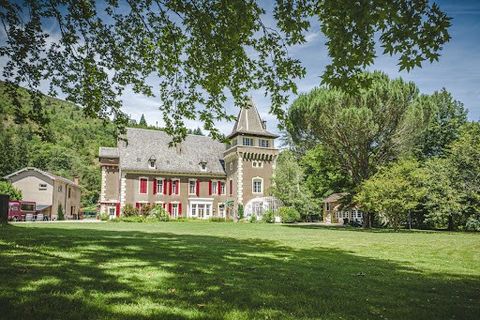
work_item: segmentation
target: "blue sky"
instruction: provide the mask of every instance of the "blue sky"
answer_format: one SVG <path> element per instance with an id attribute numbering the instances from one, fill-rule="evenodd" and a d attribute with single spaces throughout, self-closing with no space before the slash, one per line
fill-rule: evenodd
<path id="1" fill-rule="evenodd" d="M 452 37 L 451 41 L 445 46 L 439 61 L 431 64 L 427 63 L 420 69 L 415 69 L 409 72 L 399 72 L 396 58 L 394 57 L 378 55 L 374 65 L 369 69 L 382 71 L 394 78 L 399 77 L 416 83 L 422 93 L 429 94 L 444 87 L 453 94 L 454 98 L 461 101 L 469 111 L 469 120 L 480 120 L 480 0 L 462 1 L 436 1 L 448 15 L 453 18 L 450 33 Z M 299 92 L 307 92 L 320 84 L 320 76 L 329 60 L 326 50 L 324 37 L 320 32 L 318 23 L 313 23 L 312 27 L 307 36 L 307 44 L 289 49 L 291 55 L 301 60 L 307 71 L 306 77 L 298 81 Z M 138 120 L 143 112 L 150 124 L 161 123 L 161 114 L 156 108 L 157 102 L 152 99 L 148 99 L 129 93 L 123 97 L 126 112 Z M 251 94 L 263 118 L 267 120 L 269 131 L 279 132 L 276 128 L 278 122 L 274 116 L 268 113 L 270 104 L 269 99 L 265 97 L 261 91 L 252 91 Z M 229 133 L 234 124 L 220 121 L 218 128 L 225 133 Z M 227 110 L 234 114 L 238 111 L 231 102 L 227 106 Z M 186 126 L 195 127 L 200 124 L 191 120 Z"/>

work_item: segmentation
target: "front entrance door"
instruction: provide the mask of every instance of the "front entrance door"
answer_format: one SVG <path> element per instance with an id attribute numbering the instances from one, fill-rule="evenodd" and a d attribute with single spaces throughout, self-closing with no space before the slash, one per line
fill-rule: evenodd
<path id="1" fill-rule="evenodd" d="M 114 219 L 116 216 L 116 207 L 108 207 L 109 220 L 110 219 Z"/>

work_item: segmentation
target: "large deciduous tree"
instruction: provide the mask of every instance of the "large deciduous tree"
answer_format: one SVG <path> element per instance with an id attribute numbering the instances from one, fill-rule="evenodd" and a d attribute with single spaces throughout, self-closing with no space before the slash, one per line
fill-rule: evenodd
<path id="1" fill-rule="evenodd" d="M 417 161 L 413 160 L 401 160 L 382 169 L 369 179 L 364 182 L 360 188 L 360 192 L 356 194 L 355 200 L 361 208 L 367 212 L 374 212 L 378 214 L 382 220 L 386 222 L 396 230 L 403 224 L 408 222 L 409 214 L 419 205 L 420 201 L 426 194 L 426 190 L 423 185 L 424 177 L 424 173 Z"/>
<path id="2" fill-rule="evenodd" d="M 276 0 L 272 11 L 268 11 L 256 1 L 206 0 L 108 0 L 104 2 L 89 0 L 28 0 L 20 1 L 0 1 L 0 18 L 6 37 L 0 48 L 0 55 L 4 58 L 3 77 L 9 81 L 12 97 L 16 91 L 15 85 L 24 85 L 32 90 L 32 108 L 27 112 L 18 112 L 19 121 L 47 121 L 40 99 L 39 85 L 43 79 L 50 83 L 51 93 L 62 92 L 67 99 L 83 106 L 86 115 L 113 118 L 120 129 L 128 122 L 122 110 L 121 96 L 127 88 L 145 96 L 158 98 L 158 105 L 163 114 L 167 133 L 174 134 L 177 141 L 186 135 L 184 119 L 200 119 L 215 138 L 220 136 L 214 121 L 231 118 L 223 106 L 229 94 L 240 105 L 249 89 L 262 89 L 271 99 L 271 111 L 282 119 L 282 105 L 286 104 L 288 93 L 296 91 L 295 80 L 306 73 L 299 60 L 289 56 L 288 47 L 305 43 L 305 34 L 310 31 L 312 18 L 319 20 L 331 61 L 322 77 L 325 83 L 353 91 L 369 80 L 359 73 L 374 61 L 376 44 L 383 48 L 383 54 L 398 55 L 400 70 L 421 66 L 423 62 L 438 60 L 441 49 L 450 38 L 448 31 L 450 20 L 435 4 L 430 5 L 427 0 L 363 0 L 359 1 L 341 0 Z M 265 18 L 272 13 L 273 19 Z"/>
<path id="3" fill-rule="evenodd" d="M 444 89 L 440 91 L 435 92 L 427 98 L 431 100 L 432 110 L 429 110 L 430 114 L 428 123 L 426 129 L 419 137 L 417 154 L 422 158 L 440 156 L 444 156 L 448 153 L 447 150 L 450 144 L 458 138 L 461 126 L 467 122 L 467 111 L 461 102 L 453 99 L 452 95 Z"/>
<path id="4" fill-rule="evenodd" d="M 384 74 L 377 72 L 363 75 L 372 82 L 368 89 L 361 89 L 358 95 L 351 95 L 339 89 L 317 88 L 307 94 L 300 95 L 294 102 L 288 112 L 288 121 L 287 130 L 295 143 L 303 143 L 307 141 L 320 144 L 337 160 L 343 173 L 349 176 L 354 186 L 358 186 L 361 182 L 375 173 L 378 167 L 386 164 L 412 149 L 413 145 L 425 124 L 424 113 L 424 105 L 429 101 L 420 95 L 417 88 L 413 83 L 407 83 L 400 79 L 391 80 Z"/>

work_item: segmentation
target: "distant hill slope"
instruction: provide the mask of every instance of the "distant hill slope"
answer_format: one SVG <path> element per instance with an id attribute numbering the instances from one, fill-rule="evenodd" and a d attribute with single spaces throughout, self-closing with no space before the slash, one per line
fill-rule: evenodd
<path id="1" fill-rule="evenodd" d="M 65 101 L 46 96 L 42 97 L 42 104 L 45 108 L 49 122 L 45 128 L 50 134 L 48 141 L 42 141 L 37 133 L 39 126 L 33 123 L 15 123 L 16 115 L 12 106 L 12 101 L 5 91 L 5 84 L 0 81 L 0 177 L 26 166 L 32 166 L 69 178 L 78 175 L 82 189 L 82 206 L 88 206 L 97 202 L 100 190 L 100 170 L 97 163 L 98 146 L 115 146 L 116 142 L 114 134 L 115 130 L 114 126 L 110 123 L 95 119 L 85 117 L 80 107 Z M 22 105 L 26 109 L 22 112 L 30 112 L 30 101 L 28 91 L 24 89 L 19 89 Z"/>

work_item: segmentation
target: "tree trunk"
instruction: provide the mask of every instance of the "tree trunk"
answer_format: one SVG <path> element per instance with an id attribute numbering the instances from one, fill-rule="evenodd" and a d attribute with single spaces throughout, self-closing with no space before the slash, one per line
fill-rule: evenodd
<path id="1" fill-rule="evenodd" d="M 7 195 L 0 194 L 0 224 L 6 224 L 8 223 L 8 219 L 9 201 L 9 196 Z"/>
<path id="2" fill-rule="evenodd" d="M 450 216 L 448 218 L 448 229 L 449 231 L 453 231 L 454 229 L 454 225 L 453 218 L 454 217 Z"/>

